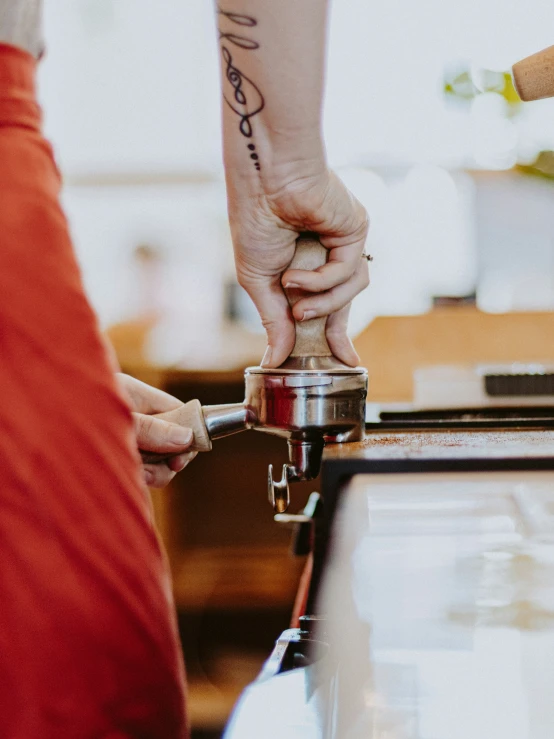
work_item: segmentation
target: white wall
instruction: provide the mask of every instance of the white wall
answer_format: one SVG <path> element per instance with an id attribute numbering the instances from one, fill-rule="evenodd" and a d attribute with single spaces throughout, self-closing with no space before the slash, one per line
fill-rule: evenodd
<path id="1" fill-rule="evenodd" d="M 225 203 L 221 167 L 217 49 L 212 0 L 46 0 L 46 31 L 48 54 L 39 77 L 46 116 L 46 130 L 55 147 L 68 184 L 65 200 L 88 290 L 104 324 L 118 320 L 129 313 L 132 275 L 128 264 L 133 245 L 146 240 L 162 247 L 183 284 L 210 262 L 220 281 L 228 273 L 230 249 L 225 224 Z M 478 263 L 474 247 L 472 187 L 463 177 L 451 177 L 443 168 L 471 165 L 478 133 L 494 148 L 502 138 L 494 126 L 516 125 L 461 108 L 446 105 L 441 90 L 445 66 L 461 60 L 505 70 L 514 60 L 554 42 L 554 4 L 549 0 L 437 0 L 370 2 L 366 0 L 335 0 L 331 17 L 325 128 L 330 161 L 343 169 L 351 188 L 365 203 L 374 222 L 368 248 L 375 254 L 372 288 L 356 301 L 352 326 L 357 331 L 375 314 L 425 311 L 433 293 L 465 293 L 475 285 Z M 199 186 L 76 187 L 75 179 L 104 173 L 153 177 L 209 175 L 215 183 Z M 525 138 L 526 147 L 554 146 L 554 103 L 548 100 L 528 107 L 513 135 Z M 206 300 L 220 305 L 221 293 L 215 290 Z M 362 172 L 359 165 L 370 165 L 374 172 Z"/>
<path id="2" fill-rule="evenodd" d="M 218 69 L 212 7 L 210 0 L 71 0 L 46 0 L 45 24 L 48 52 L 41 74 L 41 88 L 46 114 L 46 130 L 54 141 L 62 166 L 68 173 L 103 170 L 158 170 L 201 169 L 220 166 Z"/>
<path id="3" fill-rule="evenodd" d="M 42 96 L 46 107 L 47 131 L 54 141 L 63 166 L 69 172 L 93 169 L 208 169 L 220 167 L 218 71 L 212 0 L 53 0 L 46 0 L 46 33 L 49 51 L 41 73 Z M 419 0 L 418 4 L 405 0 L 335 0 L 332 5 L 325 125 L 331 161 L 351 164 L 368 155 L 403 161 L 462 161 L 469 153 L 467 115 L 457 114 L 444 104 L 440 88 L 445 63 L 461 59 L 506 70 L 517 59 L 554 42 L 554 4 L 547 0 Z M 547 102 L 538 107 L 554 110 L 553 104 Z"/>

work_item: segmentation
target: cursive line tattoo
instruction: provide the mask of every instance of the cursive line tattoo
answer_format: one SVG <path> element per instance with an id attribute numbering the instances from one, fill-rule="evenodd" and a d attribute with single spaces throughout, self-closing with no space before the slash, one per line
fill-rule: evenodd
<path id="1" fill-rule="evenodd" d="M 225 32 L 219 29 L 219 36 L 220 40 L 226 40 L 238 47 L 249 50 L 255 50 L 259 48 L 259 43 L 243 35 L 231 32 Z M 218 14 L 222 15 L 231 22 L 237 25 L 251 28 L 257 26 L 257 21 L 250 16 L 225 11 L 218 7 Z"/>
<path id="2" fill-rule="evenodd" d="M 224 83 L 223 98 L 228 106 L 239 118 L 239 132 L 250 141 L 247 146 L 250 158 L 253 162 L 256 169 L 260 171 L 260 164 L 255 145 L 251 141 L 253 134 L 252 120 L 265 106 L 264 98 L 260 90 L 255 83 L 238 68 L 234 62 L 233 57 L 227 45 L 221 42 L 221 54 L 225 64 L 224 79 L 230 89 L 226 92 Z M 260 44 L 248 36 L 230 30 L 219 28 L 219 40 L 235 46 L 246 51 L 254 51 L 260 48 Z M 251 16 L 239 13 L 225 11 L 219 6 L 217 12 L 225 21 L 245 29 L 257 27 L 257 20 Z"/>
<path id="3" fill-rule="evenodd" d="M 244 49 L 251 50 L 255 50 L 259 48 L 259 44 L 257 42 L 233 33 L 224 33 L 220 31 L 220 40 L 225 39 L 236 46 Z"/>
<path id="4" fill-rule="evenodd" d="M 257 26 L 257 21 L 253 17 L 238 13 L 231 12 L 225 11 L 220 7 L 218 7 L 217 14 L 223 15 L 235 24 L 244 26 L 251 27 Z"/>
<path id="5" fill-rule="evenodd" d="M 242 73 L 233 63 L 232 55 L 226 47 L 222 45 L 221 50 L 223 58 L 226 64 L 225 77 L 233 89 L 232 102 L 224 92 L 223 96 L 226 103 L 240 118 L 239 129 L 243 136 L 250 138 L 253 134 L 251 119 L 264 108 L 265 102 L 262 93 L 252 80 Z"/>

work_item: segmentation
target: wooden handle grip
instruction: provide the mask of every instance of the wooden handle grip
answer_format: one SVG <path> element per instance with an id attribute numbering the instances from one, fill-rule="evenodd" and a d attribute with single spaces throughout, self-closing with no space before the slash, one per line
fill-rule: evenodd
<path id="1" fill-rule="evenodd" d="M 296 334 L 296 341 L 290 357 L 325 357 L 332 356 L 325 333 L 327 319 L 325 316 L 301 322 L 295 322 Z M 315 235 L 303 235 L 297 239 L 295 255 L 288 269 L 296 269 L 313 271 L 327 263 L 328 250 L 323 247 Z M 285 292 L 290 306 L 293 307 L 300 299 L 308 294 L 304 290 L 288 288 Z"/>
<path id="2" fill-rule="evenodd" d="M 193 442 L 189 451 L 207 452 L 212 450 L 212 443 L 207 430 L 200 402 L 196 398 L 174 410 L 156 415 L 157 418 L 192 429 L 193 433 Z M 141 452 L 142 459 L 144 463 L 157 463 L 163 461 L 171 456 L 163 453 Z"/>
<path id="3" fill-rule="evenodd" d="M 520 61 L 512 67 L 513 78 L 517 93 L 523 101 L 531 101 L 554 96 L 554 46 L 551 46 Z"/>

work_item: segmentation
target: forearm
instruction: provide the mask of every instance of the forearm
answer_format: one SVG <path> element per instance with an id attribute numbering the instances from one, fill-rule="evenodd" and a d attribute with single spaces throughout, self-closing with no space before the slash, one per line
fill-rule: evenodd
<path id="1" fill-rule="evenodd" d="M 326 42 L 327 0 L 219 0 L 218 21 L 222 67 L 224 155 L 228 179 L 238 180 L 250 190 L 262 181 L 270 191 L 302 173 L 315 173 L 326 165 L 321 129 L 321 114 Z"/>
<path id="2" fill-rule="evenodd" d="M 292 313 L 297 322 L 328 315 L 326 334 L 332 353 L 349 365 L 359 360 L 345 332 L 349 301 L 368 284 L 367 260 L 361 260 L 368 224 L 365 210 L 327 166 L 321 126 L 328 0 L 218 0 L 219 38 L 222 64 L 224 153 L 229 217 L 239 283 L 246 289 L 258 309 L 269 339 L 262 365 L 277 368 L 289 355 L 295 342 L 295 328 L 283 286 L 299 288 L 308 294 L 295 304 Z M 297 236 L 304 231 L 316 232 L 329 254 L 327 263 L 316 271 L 287 269 L 292 261 Z"/>
<path id="3" fill-rule="evenodd" d="M 42 39 L 42 0 L 0 0 L 0 43 L 5 43 L 22 48 L 36 57 L 40 56 L 43 44 Z"/>

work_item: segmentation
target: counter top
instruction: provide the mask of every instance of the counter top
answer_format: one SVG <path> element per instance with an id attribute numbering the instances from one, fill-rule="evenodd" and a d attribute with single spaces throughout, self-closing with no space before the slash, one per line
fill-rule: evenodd
<path id="1" fill-rule="evenodd" d="M 524 459 L 551 458 L 554 465 L 554 430 L 538 429 L 529 429 L 483 430 L 475 430 L 428 431 L 381 431 L 367 432 L 364 440 L 359 442 L 327 445 L 324 454 L 324 463 L 331 463 L 337 461 L 364 461 L 370 463 L 413 460 L 414 461 L 445 460 Z"/>
<path id="2" fill-rule="evenodd" d="M 367 432 L 363 441 L 353 443 L 331 444 L 325 447 L 322 463 L 321 478 L 321 490 L 326 503 L 326 514 L 332 519 L 334 508 L 341 489 L 353 476 L 360 474 L 418 473 L 435 472 L 469 472 L 535 470 L 554 470 L 554 429 L 526 429 L 497 430 L 375 431 Z"/>

